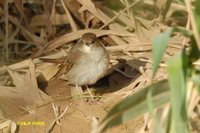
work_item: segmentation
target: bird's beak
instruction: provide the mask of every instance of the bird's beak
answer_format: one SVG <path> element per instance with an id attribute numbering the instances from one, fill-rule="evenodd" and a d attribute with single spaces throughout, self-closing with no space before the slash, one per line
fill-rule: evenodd
<path id="1" fill-rule="evenodd" d="M 94 43 L 85 43 L 85 45 L 91 47 L 93 44 Z"/>

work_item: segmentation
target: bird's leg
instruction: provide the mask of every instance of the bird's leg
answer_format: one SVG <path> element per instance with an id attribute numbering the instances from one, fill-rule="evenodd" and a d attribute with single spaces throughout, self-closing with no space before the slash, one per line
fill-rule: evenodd
<path id="1" fill-rule="evenodd" d="M 93 101 L 94 99 L 94 97 L 91 92 L 87 85 L 86 84 L 86 88 L 89 94 L 92 99 Z"/>
<path id="2" fill-rule="evenodd" d="M 78 93 L 81 99 L 82 100 L 83 100 L 82 95 L 79 89 L 79 86 L 77 85 L 75 85 Z"/>

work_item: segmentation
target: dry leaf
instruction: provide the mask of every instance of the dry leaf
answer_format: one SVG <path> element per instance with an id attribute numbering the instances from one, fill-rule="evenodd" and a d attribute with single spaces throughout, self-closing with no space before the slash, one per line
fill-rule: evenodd
<path id="1" fill-rule="evenodd" d="M 20 112 L 22 110 L 26 110 L 43 104 L 51 100 L 52 99 L 38 89 L 35 72 L 35 67 L 32 61 L 33 60 L 29 60 L 29 64 L 30 68 L 26 73 L 21 73 L 14 71 L 7 67 L 6 68 L 10 75 L 12 79 L 15 86 L 16 87 L 11 87 L 1 86 L 0 89 L 0 99 L 1 109 L 2 109 L 4 113 L 3 115 L 6 117 L 13 115 Z M 13 109 L 10 108 L 12 107 Z"/>
<path id="2" fill-rule="evenodd" d="M 0 124 L 0 131 L 2 131 L 2 133 L 15 133 L 17 129 L 17 127 L 16 123 L 10 120 L 8 120 Z"/>

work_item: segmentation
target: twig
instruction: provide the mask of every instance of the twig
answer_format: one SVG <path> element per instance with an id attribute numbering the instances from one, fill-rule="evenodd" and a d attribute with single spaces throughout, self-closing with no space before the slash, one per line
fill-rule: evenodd
<path id="1" fill-rule="evenodd" d="M 46 133 L 50 133 L 54 126 L 56 122 L 60 119 L 61 119 L 68 109 L 68 107 L 67 105 L 63 113 L 54 120 L 50 125 L 47 131 L 46 132 Z"/>
<path id="2" fill-rule="evenodd" d="M 111 20 L 106 23 L 101 27 L 98 29 L 102 29 L 108 25 L 117 18 L 124 12 L 126 11 L 133 6 L 139 2 L 140 2 L 140 0 L 136 0 L 136 1 L 132 3 L 122 10 L 122 11 L 117 14 L 111 19 L 109 19 Z"/>
<path id="3" fill-rule="evenodd" d="M 134 75 L 135 76 L 127 74 L 119 69 L 115 68 L 114 67 L 114 71 L 116 71 L 120 73 L 126 77 L 129 78 L 134 78 L 136 76 Z"/>
<path id="4" fill-rule="evenodd" d="M 59 110 L 58 106 L 56 106 L 53 102 L 52 105 L 54 112 L 56 118 L 58 118 L 58 117 L 60 113 L 60 108 Z M 59 125 L 60 131 L 62 133 L 63 133 L 62 128 L 60 122 L 60 120 L 58 120 L 55 122 Z"/>

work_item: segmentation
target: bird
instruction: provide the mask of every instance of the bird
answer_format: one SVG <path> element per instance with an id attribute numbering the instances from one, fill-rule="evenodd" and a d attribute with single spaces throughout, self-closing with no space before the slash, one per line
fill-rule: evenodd
<path id="1" fill-rule="evenodd" d="M 59 78 L 57 77 L 62 77 L 67 80 L 70 84 L 75 85 L 77 90 L 81 97 L 79 86 L 85 86 L 88 88 L 87 86 L 93 84 L 97 81 L 104 76 L 108 68 L 109 64 L 110 57 L 109 54 L 101 40 L 96 36 L 96 34 L 88 32 L 89 33 L 84 33 L 79 41 L 73 46 L 69 52 L 68 56 L 58 59 L 59 62 L 60 60 L 60 66 L 58 71 L 54 77 Z M 53 62 L 53 60 L 49 59 L 42 58 L 42 60 L 49 62 Z M 91 96 L 91 92 L 89 91 L 89 92 Z"/>

